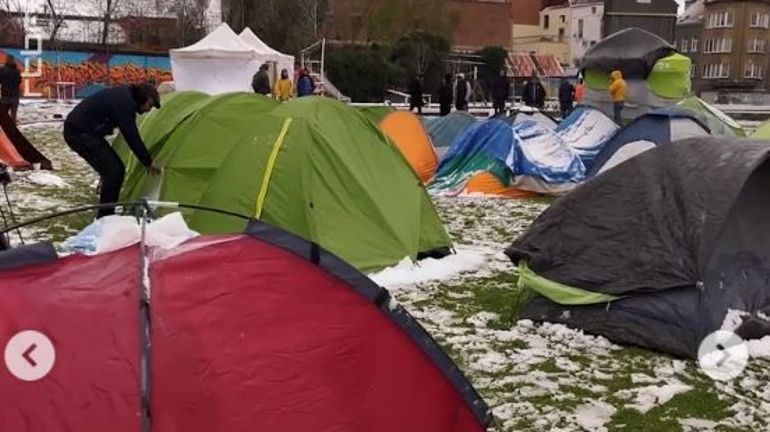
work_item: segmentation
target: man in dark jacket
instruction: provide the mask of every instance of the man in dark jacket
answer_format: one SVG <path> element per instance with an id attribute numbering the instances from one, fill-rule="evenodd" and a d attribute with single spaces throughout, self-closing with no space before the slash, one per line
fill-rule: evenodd
<path id="1" fill-rule="evenodd" d="M 451 113 L 453 98 L 454 90 L 453 92 L 452 74 L 447 74 L 439 90 L 438 98 L 440 105 L 440 115 L 445 116 Z"/>
<path id="2" fill-rule="evenodd" d="M 67 117 L 64 124 L 64 138 L 68 146 L 80 156 L 99 174 L 101 181 L 100 204 L 113 203 L 118 201 L 124 178 L 125 167 L 120 158 L 105 139 L 117 127 L 135 156 L 151 175 L 157 175 L 161 172 L 154 164 L 151 156 L 141 138 L 136 125 L 136 115 L 148 112 L 154 107 L 160 109 L 160 98 L 156 89 L 148 84 L 118 86 L 102 90 L 85 99 L 74 108 Z M 114 214 L 114 208 L 105 208 L 98 211 L 97 218 Z"/>
<path id="3" fill-rule="evenodd" d="M 312 96 L 316 90 L 315 84 L 307 68 L 303 68 L 298 79 L 296 84 L 298 97 Z"/>
<path id="4" fill-rule="evenodd" d="M 505 70 L 503 69 L 493 84 L 492 89 L 492 96 L 495 114 L 496 115 L 504 113 L 507 101 L 510 95 L 510 84 Z"/>
<path id="5" fill-rule="evenodd" d="M 575 97 L 575 89 L 570 82 L 566 79 L 562 79 L 559 89 L 559 99 L 561 115 L 562 119 L 567 117 L 571 111 L 572 111 Z"/>
<path id="6" fill-rule="evenodd" d="M 418 74 L 413 80 L 409 88 L 410 102 L 410 112 L 412 112 L 416 107 L 418 114 L 422 115 L 422 108 L 424 104 L 423 97 L 423 88 L 421 78 Z"/>
<path id="7" fill-rule="evenodd" d="M 259 94 L 266 95 L 270 94 L 271 90 L 271 86 L 269 77 L 268 73 L 269 67 L 266 63 L 260 66 L 260 67 L 257 73 L 253 76 L 252 83 L 252 87 L 255 93 Z"/>
<path id="8" fill-rule="evenodd" d="M 21 74 L 16 64 L 14 57 L 9 55 L 4 65 L 0 70 L 0 110 L 7 113 L 13 122 L 14 125 L 17 124 L 17 112 L 19 104 L 20 94 Z"/>
<path id="9" fill-rule="evenodd" d="M 545 105 L 546 93 L 544 86 L 542 85 L 537 77 L 532 77 L 525 85 L 523 91 L 523 98 L 525 105 L 538 108 L 543 109 Z"/>
<path id="10" fill-rule="evenodd" d="M 455 106 L 458 111 L 468 111 L 468 106 L 472 91 L 469 81 L 465 78 L 464 74 L 459 74 L 456 82 L 454 92 Z"/>

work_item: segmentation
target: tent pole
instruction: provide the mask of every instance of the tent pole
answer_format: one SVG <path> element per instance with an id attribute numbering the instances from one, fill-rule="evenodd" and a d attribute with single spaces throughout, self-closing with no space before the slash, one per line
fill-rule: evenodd
<path id="1" fill-rule="evenodd" d="M 151 295 L 150 289 L 148 249 L 146 243 L 146 230 L 149 207 L 145 201 L 136 210 L 136 215 L 140 219 L 141 229 L 141 238 L 139 250 L 140 258 L 139 301 L 139 347 L 140 361 L 139 365 L 140 415 L 141 432 L 150 432 L 151 419 L 150 406 L 150 387 L 151 377 L 150 373 L 151 345 L 150 337 L 151 331 L 150 302 Z"/>

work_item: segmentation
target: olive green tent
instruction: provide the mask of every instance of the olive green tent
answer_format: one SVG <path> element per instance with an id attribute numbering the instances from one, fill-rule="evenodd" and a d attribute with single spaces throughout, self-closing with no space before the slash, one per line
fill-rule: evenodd
<path id="1" fill-rule="evenodd" d="M 688 97 L 691 91 L 690 69 L 692 61 L 687 57 L 676 53 L 658 60 L 646 80 L 648 90 L 659 98 L 679 100 Z M 607 71 L 596 69 L 587 69 L 584 71 L 585 77 L 585 85 L 590 89 L 606 93 L 608 91 L 611 71 Z M 635 80 L 626 80 L 628 84 L 632 84 Z"/>
<path id="2" fill-rule="evenodd" d="M 761 140 L 770 140 L 770 121 L 766 121 L 759 126 L 754 132 L 751 136 L 751 138 Z"/>
<path id="3" fill-rule="evenodd" d="M 699 114 L 706 122 L 713 135 L 729 137 L 745 137 L 746 134 L 742 126 L 722 111 L 700 99 L 697 97 L 690 97 L 679 102 L 678 105 L 689 109 Z"/>
<path id="4" fill-rule="evenodd" d="M 380 123 L 386 116 L 395 110 L 391 107 L 383 105 L 381 106 L 367 106 L 358 108 L 359 112 L 367 118 L 376 125 L 379 125 Z"/>
<path id="5" fill-rule="evenodd" d="M 405 257 L 416 259 L 422 254 L 446 253 L 452 244 L 423 186 L 401 154 L 372 123 L 356 110 L 332 99 L 312 97 L 300 98 L 279 105 L 259 96 L 244 93 L 199 98 L 191 95 L 174 95 L 154 116 L 141 119 L 141 133 L 148 141 L 157 164 L 164 167 L 158 199 L 216 208 L 260 219 L 321 245 L 363 271 L 374 271 L 397 263 Z M 199 210 L 186 218 L 193 229 L 206 233 L 236 232 L 245 226 L 243 220 Z M 128 200 L 143 198 L 146 188 L 144 171 L 127 157 L 129 170 L 122 198 Z M 190 98 L 192 103 L 175 103 L 179 98 Z"/>

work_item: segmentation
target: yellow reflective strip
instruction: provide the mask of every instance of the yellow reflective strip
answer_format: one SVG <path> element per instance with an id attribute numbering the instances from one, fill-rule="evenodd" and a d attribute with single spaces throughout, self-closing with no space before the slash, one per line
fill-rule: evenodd
<path id="1" fill-rule="evenodd" d="M 278 153 L 286 137 L 289 127 L 292 122 L 292 118 L 287 118 L 284 122 L 281 132 L 276 141 L 274 142 L 272 151 L 268 160 L 261 186 L 256 203 L 255 216 L 257 219 L 261 218 L 262 212 L 274 166 L 277 159 Z"/>

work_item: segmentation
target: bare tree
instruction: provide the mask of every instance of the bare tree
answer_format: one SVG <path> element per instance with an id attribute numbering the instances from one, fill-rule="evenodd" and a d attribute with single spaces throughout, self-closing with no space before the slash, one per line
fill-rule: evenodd
<path id="1" fill-rule="evenodd" d="M 205 28 L 206 18 L 206 12 L 208 5 L 208 0 L 175 0 L 173 10 L 177 18 L 178 34 L 178 43 L 182 45 L 186 44 L 200 37 Z"/>
<path id="2" fill-rule="evenodd" d="M 55 46 L 57 45 L 56 42 L 58 33 L 64 21 L 63 16 L 62 18 L 58 12 L 61 8 L 61 2 L 57 2 L 56 0 L 46 0 L 46 4 L 51 18 L 49 25 L 50 29 L 49 34 L 48 41 Z"/>
<path id="3" fill-rule="evenodd" d="M 26 10 L 26 2 L 22 0 L 0 0 L 0 8 L 3 12 L 3 18 L 0 22 L 0 31 L 4 34 L 13 34 L 18 30 L 23 37 L 26 31 L 26 23 L 24 19 L 24 14 Z"/>

